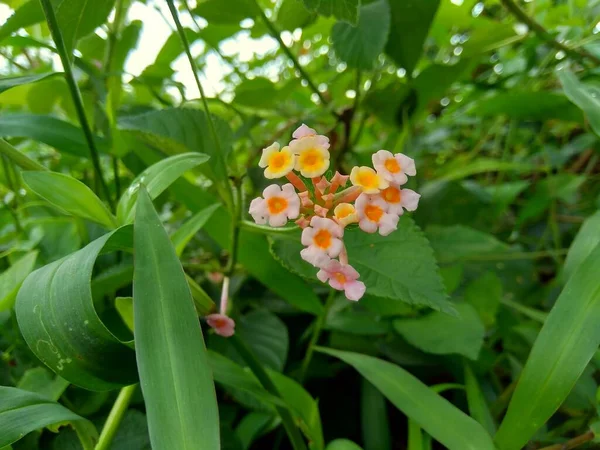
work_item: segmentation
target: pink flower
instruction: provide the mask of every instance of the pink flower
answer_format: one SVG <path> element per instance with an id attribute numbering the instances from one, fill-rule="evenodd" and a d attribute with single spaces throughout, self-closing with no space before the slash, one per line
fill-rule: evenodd
<path id="1" fill-rule="evenodd" d="M 219 335 L 224 337 L 228 337 L 232 336 L 235 332 L 235 324 L 234 320 L 227 316 L 223 314 L 211 314 L 206 316 L 206 320 L 209 326 Z"/>
<path id="2" fill-rule="evenodd" d="M 336 260 L 330 260 L 327 264 L 322 267 L 317 274 L 320 281 L 325 282 L 329 281 L 329 285 L 334 289 L 344 291 L 346 296 L 349 300 L 358 301 L 364 295 L 366 288 L 363 282 L 357 281 L 360 275 L 351 265 L 344 265 Z"/>
<path id="3" fill-rule="evenodd" d="M 388 203 L 379 195 L 369 195 L 362 193 L 357 199 L 355 204 L 359 222 L 359 227 L 364 231 L 368 233 L 375 233 L 378 229 L 380 235 L 387 236 L 393 231 L 397 229 L 398 219 L 398 215 L 388 213 Z"/>
<path id="4" fill-rule="evenodd" d="M 343 244 L 341 239 L 343 236 L 343 228 L 331 219 L 314 216 L 311 220 L 310 227 L 305 228 L 302 233 L 301 240 L 302 244 L 308 247 L 301 251 L 302 258 L 316 267 L 320 267 L 328 262 L 330 258 L 334 258 L 338 256 L 343 248 Z"/>
<path id="5" fill-rule="evenodd" d="M 414 160 L 401 153 L 393 154 L 386 150 L 381 150 L 372 155 L 372 159 L 373 165 L 379 175 L 387 181 L 402 185 L 408 181 L 407 175 L 412 176 L 416 175 L 416 170 Z"/>
<path id="6" fill-rule="evenodd" d="M 410 189 L 402 189 L 397 185 L 392 184 L 387 188 L 381 191 L 380 195 L 388 205 L 388 213 L 398 215 L 402 215 L 405 209 L 408 211 L 415 211 L 418 205 L 421 195 Z"/>
<path id="7" fill-rule="evenodd" d="M 300 198 L 296 193 L 292 184 L 288 183 L 280 187 L 274 184 L 267 187 L 263 192 L 263 198 L 257 198 L 253 200 L 250 205 L 249 212 L 257 224 L 264 224 L 268 221 L 270 226 L 275 227 L 280 227 L 285 225 L 289 219 L 295 219 L 299 216 L 300 202 Z"/>

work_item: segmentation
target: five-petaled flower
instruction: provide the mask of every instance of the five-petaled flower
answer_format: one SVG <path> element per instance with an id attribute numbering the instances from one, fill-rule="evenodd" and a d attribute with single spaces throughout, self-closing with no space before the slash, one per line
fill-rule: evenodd
<path id="1" fill-rule="evenodd" d="M 280 227 L 285 225 L 289 219 L 295 219 L 299 216 L 300 204 L 300 198 L 290 183 L 281 186 L 273 185 L 268 186 L 263 192 L 263 198 L 257 198 L 251 201 L 249 212 L 257 224 L 264 224 L 268 222 L 271 227 Z"/>
<path id="2" fill-rule="evenodd" d="M 317 278 L 324 283 L 328 281 L 330 286 L 334 289 L 344 291 L 346 296 L 350 300 L 357 301 L 364 295 L 366 288 L 363 282 L 357 281 L 360 275 L 351 265 L 345 265 L 336 260 L 331 260 L 321 268 L 317 274 Z"/>
<path id="3" fill-rule="evenodd" d="M 263 196 L 251 201 L 249 212 L 258 224 L 269 223 L 273 227 L 283 226 L 291 218 L 302 230 L 301 241 L 305 248 L 300 253 L 302 258 L 319 269 L 317 276 L 322 282 L 328 282 L 333 289 L 342 290 L 349 300 L 358 300 L 363 296 L 366 288 L 363 282 L 358 281 L 359 274 L 348 262 L 348 255 L 343 240 L 345 228 L 357 223 L 361 230 L 386 236 L 397 229 L 399 218 L 405 211 L 413 211 L 417 208 L 420 195 L 409 189 L 401 189 L 409 177 L 416 174 L 414 160 L 400 153 L 394 154 L 386 150 L 380 150 L 372 156 L 374 168 L 363 166 L 353 168 L 349 176 L 337 172 L 331 177 L 323 176 L 330 166 L 329 139 L 319 134 L 313 129 L 303 124 L 292 133 L 292 139 L 288 146 L 282 148 L 276 143 L 264 149 L 259 165 L 265 169 L 265 178 L 286 177 L 289 183 L 282 186 L 272 185 L 264 189 Z M 353 186 L 345 188 L 349 178 Z"/>

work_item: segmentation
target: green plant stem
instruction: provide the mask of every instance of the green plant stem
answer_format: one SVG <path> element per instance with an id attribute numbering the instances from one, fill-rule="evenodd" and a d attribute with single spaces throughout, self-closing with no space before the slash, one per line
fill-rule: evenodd
<path id="1" fill-rule="evenodd" d="M 277 397 L 282 398 L 278 390 L 268 374 L 257 359 L 251 350 L 241 339 L 238 334 L 234 334 L 229 340 L 265 389 L 271 394 Z M 294 450 L 308 450 L 300 431 L 296 426 L 289 410 L 284 407 L 278 406 L 276 408 L 282 420 L 284 426 Z"/>
<path id="2" fill-rule="evenodd" d="M 268 18 L 259 4 L 257 0 L 253 0 L 256 7 L 262 19 L 269 30 L 272 37 L 276 39 L 284 53 L 291 61 L 302 77 L 307 83 L 310 88 L 318 97 L 323 105 L 328 106 L 330 105 L 330 101 L 324 97 L 324 96 L 301 65 L 296 57 L 283 41 L 280 32 L 272 22 Z M 339 119 L 339 115 L 333 110 L 331 112 L 335 117 Z"/>
<path id="3" fill-rule="evenodd" d="M 542 39 L 554 47 L 564 52 L 571 57 L 580 60 L 588 59 L 592 61 L 596 64 L 600 64 L 600 58 L 599 58 L 583 49 L 576 50 L 565 45 L 559 42 L 540 24 L 531 17 L 519 6 L 512 0 L 500 0 L 505 8 L 520 21 L 524 23 Z"/>
<path id="4" fill-rule="evenodd" d="M 40 171 L 45 171 L 49 170 L 44 166 L 29 158 L 22 153 L 6 141 L 0 138 L 0 154 L 6 155 L 10 159 L 16 164 L 23 169 L 27 170 Z"/>
<path id="5" fill-rule="evenodd" d="M 299 378 L 299 380 L 302 384 L 306 376 L 314 352 L 314 348 L 319 339 L 330 309 L 334 302 L 337 291 L 332 289 L 328 296 L 324 307 L 321 313 L 316 319 L 311 337 L 307 349 L 305 356 L 302 362 Z"/>
<path id="6" fill-rule="evenodd" d="M 234 196 L 231 223 L 230 244 L 229 259 L 224 273 L 226 277 L 231 277 L 233 274 L 237 260 L 237 256 L 239 240 L 242 205 L 241 187 L 239 184 L 239 180 L 236 180 L 233 187 Z"/>
<path id="7" fill-rule="evenodd" d="M 13 192 L 14 196 L 14 201 L 15 209 L 18 209 L 18 189 L 14 186 L 10 171 L 9 163 L 7 157 L 3 155 L 0 155 L 0 159 L 2 160 L 5 177 L 9 189 Z M 23 229 L 20 222 L 17 211 L 13 210 L 13 208 L 5 201 L 5 206 L 8 211 L 11 215 L 15 224 L 15 227 L 18 232 L 22 232 Z"/>
<path id="8" fill-rule="evenodd" d="M 570 450 L 575 448 L 585 443 L 589 442 L 593 440 L 595 436 L 594 432 L 591 430 L 566 442 L 562 444 L 556 444 L 549 446 L 541 448 L 540 450 Z"/>
<path id="9" fill-rule="evenodd" d="M 190 49 L 190 45 L 180 21 L 177 10 L 174 4 L 173 0 L 167 0 L 167 3 L 175 24 L 193 73 L 194 78 L 201 97 L 202 102 L 207 118 L 217 153 L 223 154 L 222 148 L 214 121 L 209 109 L 207 99 L 198 75 L 198 70 Z M 224 189 L 225 200 L 232 212 L 235 207 L 231 190 L 227 184 L 225 191 Z M 227 167 L 222 167 L 223 173 L 228 173 Z M 226 179 L 224 183 L 228 183 Z"/>
<path id="10" fill-rule="evenodd" d="M 101 433 L 97 444 L 94 450 L 108 450 L 113 439 L 116 433 L 133 395 L 138 385 L 134 384 L 129 386 L 123 387 L 120 391 L 116 400 L 108 416 Z"/>
<path id="11" fill-rule="evenodd" d="M 70 58 L 71 56 L 67 50 L 66 46 L 61 33 L 51 0 L 40 0 L 42 5 L 51 34 L 54 41 L 62 63 L 68 87 L 83 131 L 87 142 L 96 178 L 105 197 L 112 210 L 114 211 L 114 203 L 107 185 L 102 174 L 99 155 L 90 125 L 85 112 L 83 101 L 81 94 L 73 73 Z"/>

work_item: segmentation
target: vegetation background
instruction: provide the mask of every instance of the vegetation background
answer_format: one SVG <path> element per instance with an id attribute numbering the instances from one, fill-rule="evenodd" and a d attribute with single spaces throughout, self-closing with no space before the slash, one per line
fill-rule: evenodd
<path id="1" fill-rule="evenodd" d="M 371 450 L 594 448 L 599 415 L 600 315 L 600 0 L 202 0 L 3 0 L 0 10 L 7 18 L 0 30 L 0 306 L 0 446 L 3 450 L 284 449 Z M 274 141 L 286 142 L 302 122 L 331 137 L 332 167 L 347 174 L 354 165 L 369 165 L 372 154 L 382 148 L 414 157 L 418 170 L 408 186 L 422 194 L 418 211 L 401 217 L 399 229 L 387 239 L 350 237 L 348 245 L 367 285 L 367 296 L 354 304 L 307 275 L 291 233 L 253 226 L 246 212 L 249 201 L 268 184 L 257 165 L 261 150 Z M 201 318 L 217 307 L 223 277 L 230 279 L 236 335 L 228 340 L 214 334 Z M 170 33 L 161 48 L 156 44 L 159 28 Z"/>

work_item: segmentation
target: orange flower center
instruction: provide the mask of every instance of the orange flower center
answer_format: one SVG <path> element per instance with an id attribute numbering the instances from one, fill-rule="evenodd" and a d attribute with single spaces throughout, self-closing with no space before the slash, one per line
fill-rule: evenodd
<path id="1" fill-rule="evenodd" d="M 285 166 L 288 162 L 288 157 L 284 154 L 280 152 L 279 152 L 270 157 L 269 164 L 273 169 L 280 169 Z"/>
<path id="2" fill-rule="evenodd" d="M 394 158 L 390 158 L 386 160 L 384 164 L 387 170 L 392 173 L 397 173 L 401 171 L 401 167 L 397 160 Z"/>
<path id="3" fill-rule="evenodd" d="M 335 279 L 341 284 L 345 284 L 347 280 L 346 281 L 346 277 L 343 274 L 338 272 L 334 274 Z"/>
<path id="4" fill-rule="evenodd" d="M 364 210 L 364 212 L 366 216 L 370 221 L 375 222 L 379 222 L 384 213 L 383 209 L 378 206 L 374 205 L 367 205 Z"/>
<path id="5" fill-rule="evenodd" d="M 340 219 L 346 218 L 354 212 L 354 208 L 352 205 L 346 204 L 348 205 L 344 205 L 337 209 L 335 213 L 337 218 Z"/>
<path id="6" fill-rule="evenodd" d="M 288 206 L 288 203 L 286 199 L 282 197 L 272 197 L 267 200 L 267 204 L 270 214 L 278 214 L 285 210 Z"/>
<path id="7" fill-rule="evenodd" d="M 371 171 L 361 171 L 358 175 L 357 180 L 359 185 L 368 188 L 378 188 L 379 182 L 377 174 Z"/>
<path id="8" fill-rule="evenodd" d="M 382 191 L 381 195 L 386 202 L 396 204 L 400 202 L 401 198 L 401 193 L 399 189 L 395 187 L 391 186 Z"/>
<path id="9" fill-rule="evenodd" d="M 314 149 L 309 149 L 301 153 L 300 159 L 300 163 L 304 166 L 308 168 L 312 168 L 318 165 L 322 162 L 322 158 L 318 150 Z"/>
<path id="10" fill-rule="evenodd" d="M 328 249 L 331 245 L 332 238 L 331 233 L 327 230 L 323 229 L 321 230 L 320 230 L 314 235 L 313 240 L 315 244 L 319 247 L 323 249 Z"/>

